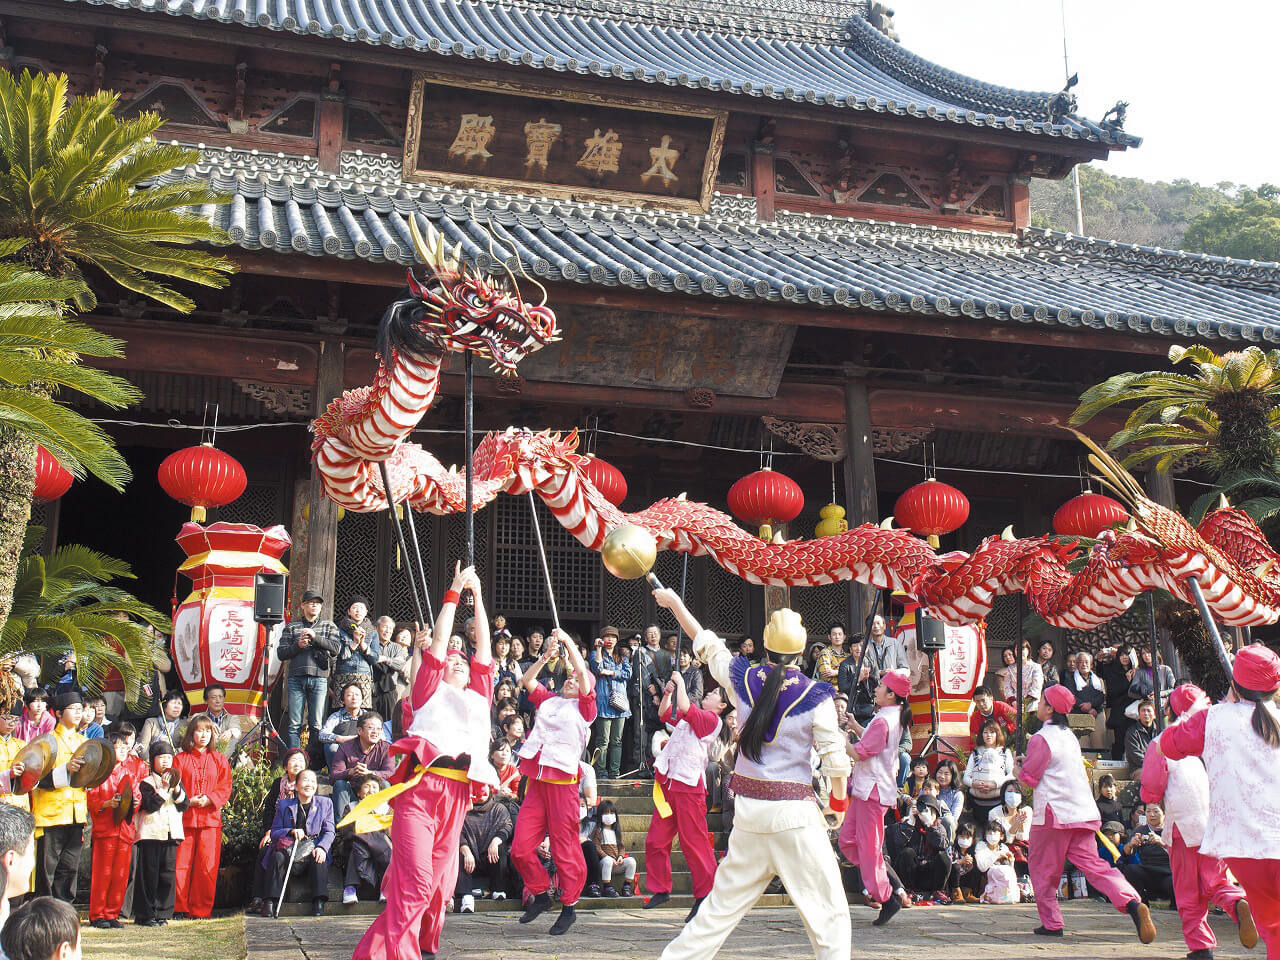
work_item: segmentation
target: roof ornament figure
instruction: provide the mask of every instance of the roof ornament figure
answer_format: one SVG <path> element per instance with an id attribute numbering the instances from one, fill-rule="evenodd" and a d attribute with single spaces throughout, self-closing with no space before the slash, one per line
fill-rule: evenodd
<path id="1" fill-rule="evenodd" d="M 893 19 L 895 11 L 885 4 L 878 2 L 868 2 L 866 18 L 870 25 L 894 42 L 900 42 L 899 36 L 896 31 Z"/>
<path id="2" fill-rule="evenodd" d="M 1077 107 L 1076 97 L 1070 91 L 1078 82 L 1078 72 L 1070 76 L 1061 90 L 1048 99 L 1047 108 L 1050 121 L 1056 124 L 1064 117 L 1074 113 Z"/>
<path id="3" fill-rule="evenodd" d="M 1129 103 L 1126 101 L 1118 101 L 1114 106 L 1105 113 L 1098 125 L 1114 130 L 1123 130 Z"/>

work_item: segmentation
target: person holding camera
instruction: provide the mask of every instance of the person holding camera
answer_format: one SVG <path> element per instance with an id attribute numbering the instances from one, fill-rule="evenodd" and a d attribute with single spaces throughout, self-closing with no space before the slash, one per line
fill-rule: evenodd
<path id="1" fill-rule="evenodd" d="M 289 662 L 287 685 L 288 693 L 288 717 L 286 740 L 288 747 L 299 747 L 304 711 L 309 712 L 310 743 L 318 743 L 318 732 L 324 716 L 331 659 L 339 654 L 341 647 L 341 633 L 332 621 L 321 619 L 324 598 L 317 591 L 309 590 L 303 594 L 299 619 L 285 625 L 278 646 L 279 660 Z"/>
<path id="2" fill-rule="evenodd" d="M 630 657 L 626 655 L 626 647 L 619 649 L 619 632 L 615 626 L 606 626 L 595 640 L 588 667 L 596 678 L 597 717 L 595 724 L 596 773 L 599 778 L 618 779 L 621 770 L 624 725 L 631 712 L 628 690 L 632 669 Z"/>

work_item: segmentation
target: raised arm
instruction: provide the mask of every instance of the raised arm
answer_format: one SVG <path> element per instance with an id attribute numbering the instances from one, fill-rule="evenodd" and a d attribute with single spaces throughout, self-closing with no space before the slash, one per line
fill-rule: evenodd
<path id="1" fill-rule="evenodd" d="M 673 671 L 671 682 L 674 686 L 674 703 L 677 717 L 683 716 L 688 711 L 690 704 L 690 699 L 686 688 L 684 679 L 679 670 Z"/>
<path id="2" fill-rule="evenodd" d="M 669 588 L 662 588 L 653 590 L 653 595 L 658 605 L 671 611 L 681 627 L 690 638 L 695 637 L 702 631 L 703 627 L 689 611 L 678 594 Z"/>
<path id="3" fill-rule="evenodd" d="M 476 580 L 474 568 L 470 566 L 464 570 L 456 563 L 455 572 L 450 588 L 446 593 L 435 622 L 430 650 L 433 656 L 438 660 L 443 660 L 446 656 L 449 638 L 452 634 L 458 602 L 464 589 L 468 587 L 472 580 Z M 478 594 L 474 594 L 478 603 Z"/>
<path id="4" fill-rule="evenodd" d="M 475 633 L 475 662 L 485 666 L 493 663 L 491 634 L 489 622 L 483 602 L 482 592 L 480 580 L 473 567 L 469 567 L 470 575 L 467 582 L 467 586 L 471 591 L 473 602 Z"/>
<path id="5" fill-rule="evenodd" d="M 589 688 L 594 689 L 590 682 L 590 675 L 586 664 L 576 644 L 563 630 L 556 628 L 552 632 L 560 642 L 560 647 L 565 651 L 571 667 L 578 682 L 580 692 L 585 693 Z"/>
<path id="6" fill-rule="evenodd" d="M 544 645 L 542 654 L 530 664 L 520 679 L 520 687 L 531 694 L 538 685 L 537 678 L 549 659 L 556 646 L 554 641 L 549 641 Z"/>

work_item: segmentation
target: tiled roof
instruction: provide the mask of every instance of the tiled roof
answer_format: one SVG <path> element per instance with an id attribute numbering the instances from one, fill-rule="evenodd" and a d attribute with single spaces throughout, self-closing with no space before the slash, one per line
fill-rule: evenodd
<path id="1" fill-rule="evenodd" d="M 731 1 L 715 16 L 708 0 L 669 5 L 647 0 L 514 0 L 504 3 L 475 0 L 64 0 L 373 44 L 527 67 L 809 103 L 1123 146 L 1137 146 L 1141 139 L 1072 115 L 1051 115 L 1051 94 L 1019 91 L 974 81 L 908 53 L 857 15 L 844 22 L 844 37 L 814 41 L 811 30 L 827 31 L 840 4 L 817 3 L 816 29 L 802 30 L 805 5 L 794 0 Z"/>
<path id="2" fill-rule="evenodd" d="M 1280 266 L 1106 242 L 1037 230 L 1018 235 L 786 214 L 771 222 L 756 221 L 753 199 L 718 197 L 711 215 L 697 216 L 624 207 L 401 184 L 380 175 L 393 164 L 346 154 L 345 178 L 331 179 L 307 169 L 307 161 L 209 150 L 203 163 L 186 171 L 233 195 L 231 204 L 203 209 L 242 248 L 407 264 L 413 260 L 408 217 L 429 219 L 451 243 L 462 242 L 464 257 L 496 272 L 484 227 L 492 224 L 499 254 L 514 268 L 513 247 L 530 273 L 543 278 L 609 287 L 623 286 L 691 296 L 794 303 L 828 308 L 987 318 L 997 322 L 1113 330 L 1130 333 L 1280 343 Z"/>

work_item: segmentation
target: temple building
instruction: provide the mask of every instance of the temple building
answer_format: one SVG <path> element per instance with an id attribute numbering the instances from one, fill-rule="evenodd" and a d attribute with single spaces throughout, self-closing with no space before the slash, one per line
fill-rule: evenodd
<path id="1" fill-rule="evenodd" d="M 341 390 L 372 382 L 376 324 L 414 261 L 408 221 L 429 222 L 481 270 L 526 273 L 546 287 L 565 339 L 522 362 L 519 380 L 477 379 L 477 430 L 519 426 L 582 431 L 585 446 L 624 472 L 630 511 L 679 492 L 724 509 L 729 485 L 767 460 L 802 485 L 807 504 L 787 536 L 811 537 L 819 508 L 836 498 L 853 524 L 884 519 L 901 491 L 924 478 L 925 458 L 972 501 L 970 519 L 942 545 L 966 549 L 1012 522 L 1020 535 L 1046 531 L 1054 508 L 1079 491 L 1079 445 L 1062 428 L 1082 389 L 1120 371 L 1161 365 L 1170 344 L 1201 341 L 1220 351 L 1280 341 L 1280 267 L 1052 233 L 1030 225 L 1030 183 L 1140 145 L 1121 123 L 1082 118 L 1069 92 L 1025 92 L 970 79 L 914 55 L 898 40 L 883 5 L 852 0 L 40 0 L 0 0 L 0 60 L 5 68 L 67 72 L 76 91 L 118 90 L 124 115 L 156 110 L 168 119 L 160 135 L 202 149 L 200 163 L 170 175 L 200 178 L 225 192 L 229 202 L 203 211 L 225 231 L 240 271 L 223 291 L 194 290 L 198 309 L 182 317 L 146 300 L 107 293 L 87 322 L 129 342 L 115 368 L 147 394 L 140 409 L 102 415 L 136 472 L 123 497 L 82 482 L 47 514 L 60 540 L 86 543 L 132 561 L 147 599 L 165 605 L 181 553 L 171 541 L 186 513 L 158 490 L 155 466 L 198 435 L 165 424 L 197 425 L 217 404 L 220 445 L 247 467 L 248 492 L 210 518 L 284 524 L 294 533 L 293 583 L 337 599 L 366 594 L 374 612 L 412 619 L 403 563 L 386 516 L 346 514 L 316 500 L 306 423 Z M 489 609 L 525 626 L 550 620 L 526 498 L 503 496 L 476 519 Z M 657 615 L 640 583 L 618 581 L 543 512 L 560 612 L 570 629 L 639 628 Z M 696 612 L 726 636 L 760 635 L 763 593 L 701 558 L 689 562 L 686 591 Z M 455 362 L 415 438 L 447 463 L 462 463 L 461 364 Z M 815 636 L 849 617 L 859 592 L 841 584 L 790 591 Z M 462 518 L 418 517 L 436 596 L 462 547 Z M 992 614 L 992 643 L 1014 636 L 1017 597 Z M 681 556 L 662 554 L 656 571 L 669 585 L 682 581 Z"/>

